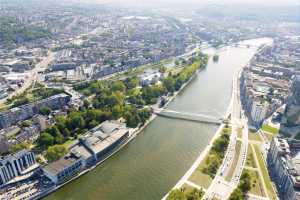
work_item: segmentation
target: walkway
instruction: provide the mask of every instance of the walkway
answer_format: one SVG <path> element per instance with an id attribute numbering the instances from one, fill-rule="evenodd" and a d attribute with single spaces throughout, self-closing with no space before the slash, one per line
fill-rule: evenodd
<path id="1" fill-rule="evenodd" d="M 219 125 L 220 124 L 223 122 L 223 119 L 217 117 L 199 113 L 194 113 L 178 111 L 168 109 L 160 108 L 153 108 L 154 113 L 158 114 L 157 115 L 169 118 L 171 118 L 185 120 L 198 122 L 215 124 Z"/>

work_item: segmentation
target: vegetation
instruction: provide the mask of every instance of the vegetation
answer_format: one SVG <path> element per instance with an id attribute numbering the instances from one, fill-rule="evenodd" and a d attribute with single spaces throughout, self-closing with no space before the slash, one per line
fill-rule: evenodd
<path id="1" fill-rule="evenodd" d="M 230 139 L 228 134 L 223 134 L 219 137 L 221 138 L 216 139 L 209 153 L 209 155 L 207 159 L 206 160 L 206 164 L 207 166 L 202 169 L 202 172 L 207 174 L 211 177 L 214 178 L 215 175 L 218 169 L 221 164 L 225 154 L 227 147 L 229 143 L 229 139 Z"/>
<path id="2" fill-rule="evenodd" d="M 15 43 L 24 42 L 37 39 L 42 38 L 50 37 L 51 35 L 49 31 L 43 28 L 37 26 L 31 25 L 25 25 L 21 23 L 15 19 L 10 17 L 0 17 L 0 41 L 4 42 L 5 43 Z"/>
<path id="3" fill-rule="evenodd" d="M 238 188 L 236 188 L 231 194 L 229 198 L 229 200 L 243 200 L 244 198 L 242 191 Z"/>
<path id="4" fill-rule="evenodd" d="M 16 95 L 9 99 L 7 99 L 7 103 L 12 105 L 9 107 L 15 107 L 30 103 L 36 101 L 47 98 L 54 95 L 62 93 L 64 93 L 64 91 L 60 89 L 51 88 L 47 88 L 41 85 L 42 86 L 33 89 L 29 89 L 23 92 L 22 94 Z"/>
<path id="5" fill-rule="evenodd" d="M 30 144 L 26 142 L 24 142 L 10 146 L 10 152 L 15 153 L 23 149 L 29 149 L 30 145 Z"/>
<path id="6" fill-rule="evenodd" d="M 96 126 L 106 120 L 110 120 L 122 118 L 126 119 L 127 126 L 134 128 L 142 125 L 151 117 L 151 110 L 148 108 L 144 108 L 144 104 L 155 104 L 160 96 L 168 94 L 169 90 L 174 91 L 171 88 L 178 89 L 182 84 L 188 80 L 201 64 L 202 57 L 191 59 L 191 60 L 189 65 L 185 66 L 181 72 L 175 76 L 170 75 L 165 79 L 172 79 L 174 81 L 174 85 L 168 85 L 170 88 L 168 90 L 165 84 L 151 85 L 139 88 L 139 80 L 134 76 L 121 81 L 119 80 L 98 80 L 87 83 L 87 82 L 75 85 L 74 89 L 89 97 L 84 101 L 84 105 L 77 110 L 72 110 L 65 116 L 60 116 L 55 119 L 55 125 L 52 126 L 43 131 L 37 141 L 37 148 L 41 150 L 47 149 L 50 146 L 58 144 L 63 144 L 71 138 L 75 138 L 79 135 Z M 43 114 L 46 114 L 50 111 L 46 108 L 43 108 L 39 111 Z M 50 93 L 42 90 L 39 95 L 47 95 Z"/>
<path id="7" fill-rule="evenodd" d="M 229 200 L 244 200 L 245 198 L 244 194 L 246 194 L 251 188 L 251 177 L 248 171 L 246 170 L 244 170 L 241 176 L 238 187 L 234 190 L 232 194 L 230 195 Z"/>
<path id="8" fill-rule="evenodd" d="M 255 145 L 254 144 L 254 148 L 256 156 L 258 161 L 258 165 L 263 177 L 264 182 L 266 186 L 267 191 L 269 198 L 273 200 L 273 199 L 277 199 L 277 196 L 273 188 L 272 183 L 272 182 L 268 173 L 268 171 L 265 164 L 260 152 L 259 146 Z"/>
<path id="9" fill-rule="evenodd" d="M 222 162 L 222 158 L 219 156 L 211 156 L 215 154 L 213 153 L 212 148 L 210 151 L 201 162 L 197 168 L 193 173 L 189 179 L 191 181 L 203 187 L 204 188 L 208 188 L 213 179 L 214 175 L 211 176 L 211 173 L 207 173 L 207 172 L 210 168 L 211 170 L 213 165 L 209 167 L 210 163 L 211 163 L 211 159 L 217 158 L 217 164 L 218 166 L 214 166 L 218 168 L 220 164 Z M 228 136 L 228 144 L 229 142 L 229 135 L 231 132 L 231 128 L 227 127 L 224 127 L 222 131 L 222 135 L 228 135 L 224 137 L 227 138 Z M 224 157 L 225 152 L 224 150 L 223 155 Z"/>
<path id="10" fill-rule="evenodd" d="M 262 184 L 261 177 L 259 175 L 258 171 L 254 170 L 247 170 L 251 177 L 251 190 L 250 188 L 249 193 L 259 196 L 265 197 L 263 196 L 265 196 L 265 192 Z"/>
<path id="11" fill-rule="evenodd" d="M 48 116 L 51 112 L 51 110 L 47 107 L 42 107 L 41 109 L 40 107 L 39 113 L 42 115 Z"/>
<path id="12" fill-rule="evenodd" d="M 248 139 L 251 140 L 261 142 L 262 140 L 260 135 L 258 134 L 260 133 L 255 132 L 257 133 L 250 131 L 248 133 Z"/>
<path id="13" fill-rule="evenodd" d="M 261 128 L 262 130 L 269 133 L 276 134 L 278 133 L 278 129 L 270 126 L 266 124 L 263 124 Z"/>
<path id="14" fill-rule="evenodd" d="M 63 156 L 67 153 L 67 148 L 63 145 L 55 145 L 53 146 L 48 148 L 46 152 L 45 156 L 48 161 L 48 162 L 52 162 L 57 160 Z"/>
<path id="15" fill-rule="evenodd" d="M 256 164 L 254 157 L 254 153 L 252 147 L 252 145 L 250 144 L 248 144 L 248 147 L 246 161 L 246 165 L 250 167 L 255 168 L 257 167 Z"/>
<path id="16" fill-rule="evenodd" d="M 204 194 L 205 193 L 201 190 L 199 190 L 195 188 L 188 191 L 184 189 L 175 189 L 170 192 L 167 198 L 167 200 L 200 200 Z"/>

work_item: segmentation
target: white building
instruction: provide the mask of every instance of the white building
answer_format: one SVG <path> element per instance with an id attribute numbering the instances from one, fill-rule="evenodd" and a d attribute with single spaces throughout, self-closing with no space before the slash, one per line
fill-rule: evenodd
<path id="1" fill-rule="evenodd" d="M 33 152 L 30 152 L 24 149 L 20 151 L 13 155 L 9 155 L 4 157 L 0 159 L 0 186 L 4 185 L 5 184 L 14 178 L 21 175 L 36 163 Z"/>
<path id="2" fill-rule="evenodd" d="M 58 160 L 53 162 L 46 165 L 43 169 L 44 174 L 53 182 L 56 184 L 60 184 L 68 180 L 80 173 L 85 166 L 85 162 L 81 155 L 73 154 L 75 153 L 71 152 L 66 155 Z"/>
<path id="3" fill-rule="evenodd" d="M 268 112 L 269 106 L 269 104 L 265 101 L 253 101 L 252 107 L 251 110 L 251 115 L 252 121 L 256 124 L 260 124 L 265 118 Z"/>

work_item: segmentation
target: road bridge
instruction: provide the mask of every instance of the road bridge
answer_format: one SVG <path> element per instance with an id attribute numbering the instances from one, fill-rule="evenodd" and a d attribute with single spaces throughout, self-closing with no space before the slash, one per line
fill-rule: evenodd
<path id="1" fill-rule="evenodd" d="M 155 113 L 159 116 L 176 119 L 191 121 L 202 123 L 214 124 L 218 125 L 222 123 L 223 122 L 223 118 L 221 118 L 204 114 L 198 113 L 194 113 L 178 111 L 168 109 L 160 108 L 158 109 L 153 109 L 154 113 Z"/>

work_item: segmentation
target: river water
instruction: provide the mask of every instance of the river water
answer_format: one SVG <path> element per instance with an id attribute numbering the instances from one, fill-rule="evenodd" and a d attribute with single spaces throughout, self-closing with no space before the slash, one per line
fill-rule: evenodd
<path id="1" fill-rule="evenodd" d="M 156 200 L 160 199 L 170 190 L 189 168 L 200 153 L 210 141 L 218 127 L 214 125 L 204 124 L 186 121 L 158 117 L 146 128 L 130 143 L 116 154 L 92 171 L 76 180 L 73 181 L 45 198 L 49 200 L 139 200 Z M 232 80 L 234 72 L 237 68 L 243 66 L 249 61 L 256 51 L 256 47 L 245 48 L 231 47 L 226 47 L 218 50 L 219 62 L 215 63 L 210 58 L 207 68 L 201 71 L 195 78 L 174 100 L 168 107 L 173 110 L 219 116 L 224 115 L 230 101 Z M 247 41 L 247 44 L 258 45 L 266 42 L 270 42 L 270 39 L 263 38 Z M 207 53 L 212 54 L 217 50 L 211 49 L 207 49 Z"/>

